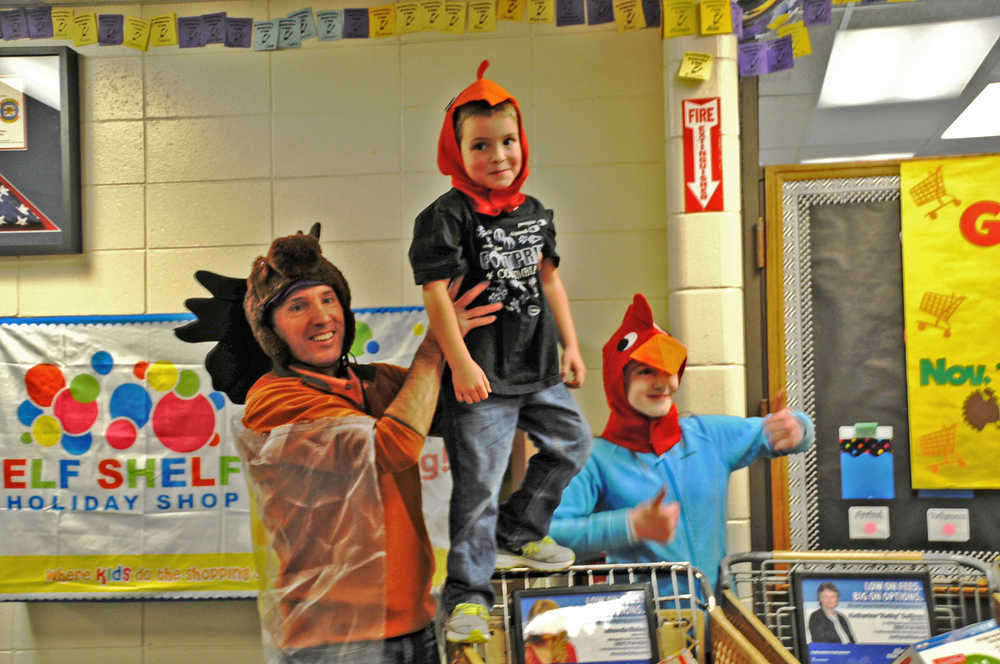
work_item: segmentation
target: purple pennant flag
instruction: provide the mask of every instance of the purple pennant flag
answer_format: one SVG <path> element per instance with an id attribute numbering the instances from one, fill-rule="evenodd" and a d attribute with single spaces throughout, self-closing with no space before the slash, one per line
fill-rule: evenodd
<path id="1" fill-rule="evenodd" d="M 739 74 L 743 77 L 756 76 L 767 72 L 767 56 L 768 50 L 767 43 L 752 41 L 739 44 L 738 58 Z"/>
<path id="2" fill-rule="evenodd" d="M 179 48 L 189 48 L 202 47 L 206 45 L 206 37 L 203 19 L 201 15 L 197 16 L 181 17 L 177 19 L 178 29 L 178 44 Z"/>
<path id="3" fill-rule="evenodd" d="M 218 13 L 206 14 L 202 15 L 203 27 L 205 34 L 205 40 L 206 44 L 219 43 L 225 43 L 226 35 L 226 12 L 220 12 Z"/>
<path id="4" fill-rule="evenodd" d="M 661 4 L 660 0 L 642 0 L 642 5 L 646 26 L 647 27 L 659 27 L 661 23 Z"/>
<path id="5" fill-rule="evenodd" d="M 731 12 L 733 33 L 735 34 L 738 40 L 743 39 L 743 18 L 744 12 L 742 8 L 736 1 L 731 2 Z"/>
<path id="6" fill-rule="evenodd" d="M 225 47 L 249 48 L 251 46 L 252 26 L 252 18 L 226 18 L 226 28 Z"/>
<path id="7" fill-rule="evenodd" d="M 102 46 L 121 45 L 123 40 L 124 30 L 123 15 L 119 14 L 100 14 L 98 17 L 98 43 Z"/>
<path id="8" fill-rule="evenodd" d="M 770 41 L 768 45 L 767 59 L 769 72 L 774 72 L 793 68 L 794 62 L 794 55 L 792 37 L 789 35 L 784 37 Z"/>
<path id="9" fill-rule="evenodd" d="M 52 38 L 54 33 L 51 15 L 51 7 L 40 7 L 27 10 L 29 36 L 31 39 Z"/>
<path id="10" fill-rule="evenodd" d="M 11 40 L 24 39 L 29 37 L 27 15 L 24 9 L 14 9 L 0 13 L 0 27 L 2 27 L 2 36 L 4 40 Z"/>
<path id="11" fill-rule="evenodd" d="M 344 23 L 343 34 L 344 38 L 369 38 L 369 15 L 367 9 L 344 9 Z"/>
<path id="12" fill-rule="evenodd" d="M 583 25 L 585 22 L 584 7 L 584 0 L 556 0 L 556 25 L 559 27 L 577 25 Z"/>
<path id="13" fill-rule="evenodd" d="M 606 24 L 614 21 L 613 8 L 612 0 L 587 0 L 587 9 L 588 25 Z"/>
<path id="14" fill-rule="evenodd" d="M 817 25 L 828 25 L 831 23 L 832 5 L 832 0 L 804 0 L 803 11 L 804 9 L 804 23 L 806 26 Z"/>

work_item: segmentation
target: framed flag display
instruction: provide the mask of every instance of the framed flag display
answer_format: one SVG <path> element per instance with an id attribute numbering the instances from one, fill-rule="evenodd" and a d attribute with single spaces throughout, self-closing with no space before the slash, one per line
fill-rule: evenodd
<path id="1" fill-rule="evenodd" d="M 76 53 L 69 47 L 53 47 L 0 48 L 0 255 L 82 253 L 78 69 Z"/>

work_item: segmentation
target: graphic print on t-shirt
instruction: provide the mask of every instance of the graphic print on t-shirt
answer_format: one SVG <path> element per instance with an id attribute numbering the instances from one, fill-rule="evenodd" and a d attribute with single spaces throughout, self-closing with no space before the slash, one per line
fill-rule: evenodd
<path id="1" fill-rule="evenodd" d="M 549 223 L 545 218 L 517 221 L 505 227 L 486 228 L 481 222 L 475 229 L 480 267 L 485 273 L 484 278 L 492 283 L 486 291 L 489 303 L 502 302 L 506 310 L 531 317 L 538 316 L 541 311 L 538 275 L 544 240 L 541 229 Z"/>

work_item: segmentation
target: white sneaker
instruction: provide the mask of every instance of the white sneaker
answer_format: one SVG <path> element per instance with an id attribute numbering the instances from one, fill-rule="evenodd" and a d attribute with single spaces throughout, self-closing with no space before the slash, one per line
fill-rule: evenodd
<path id="1" fill-rule="evenodd" d="M 567 568 L 575 562 L 575 554 L 571 549 L 558 545 L 552 537 L 546 536 L 540 540 L 530 542 L 522 546 L 519 552 L 513 552 L 503 548 L 498 548 L 497 555 L 496 569 L 504 570 L 519 567 L 526 567 L 532 569 L 546 571 L 559 571 Z"/>
<path id="2" fill-rule="evenodd" d="M 473 602 L 459 603 L 452 612 L 445 625 L 445 637 L 447 641 L 459 643 L 486 643 L 489 639 L 489 612 L 483 605 Z"/>

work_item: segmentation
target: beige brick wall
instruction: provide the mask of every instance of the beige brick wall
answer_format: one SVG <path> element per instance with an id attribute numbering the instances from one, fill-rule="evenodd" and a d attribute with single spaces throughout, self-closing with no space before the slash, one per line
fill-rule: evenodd
<path id="1" fill-rule="evenodd" d="M 738 297 L 739 245 L 730 216 L 677 223 L 667 231 L 667 155 L 676 147 L 665 110 L 664 80 L 673 72 L 656 29 L 620 36 L 613 29 L 501 23 L 497 32 L 475 37 L 424 33 L 382 40 L 308 41 L 301 49 L 269 53 L 211 47 L 200 49 L 158 48 L 142 54 L 120 46 L 81 48 L 84 255 L 0 259 L 0 315 L 128 314 L 182 311 L 184 298 L 203 295 L 192 276 L 199 267 L 241 276 L 272 237 L 323 222 L 324 250 L 350 278 L 357 307 L 420 304 L 406 258 L 413 216 L 449 186 L 435 167 L 436 139 L 445 104 L 472 79 L 483 56 L 494 62 L 488 73 L 520 98 L 530 143 L 532 172 L 524 189 L 555 209 L 564 276 L 590 372 L 586 386 L 576 394 L 594 429 L 601 430 L 607 414 L 600 378 L 600 350 L 636 291 L 647 294 L 658 321 L 667 322 L 668 302 L 693 316 L 674 319 L 674 331 L 692 346 L 692 361 L 684 382 L 689 404 L 701 411 L 735 412 L 741 405 L 741 370 L 703 364 L 698 358 L 728 358 L 736 344 L 710 328 L 743 323 L 730 301 Z M 0 604 L 0 664 L 251 662 L 261 657 L 255 607 L 250 601 Z M 221 11 L 264 20 L 302 8 L 299 0 L 252 0 L 240 2 L 98 6 L 96 12 L 149 16 L 172 11 L 184 15 Z M 711 258 L 705 261 L 668 262 L 668 242 Z M 670 295 L 667 273 L 696 285 Z"/>

